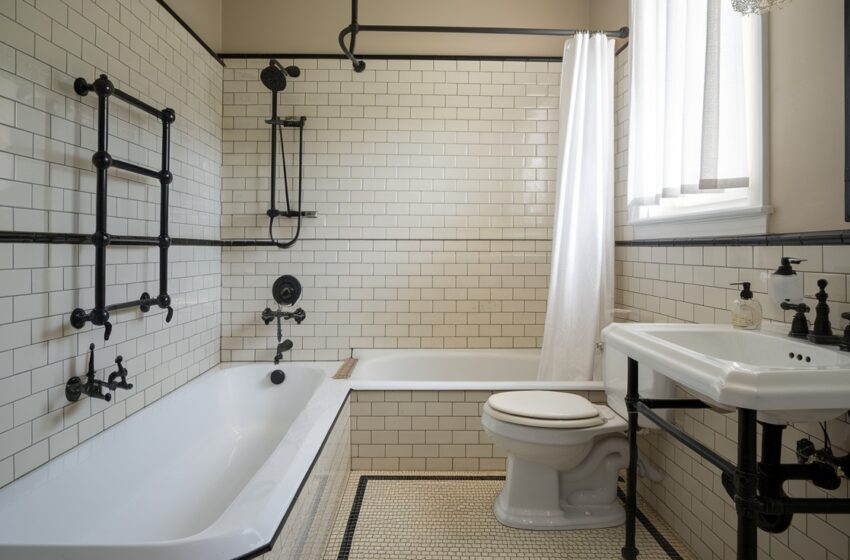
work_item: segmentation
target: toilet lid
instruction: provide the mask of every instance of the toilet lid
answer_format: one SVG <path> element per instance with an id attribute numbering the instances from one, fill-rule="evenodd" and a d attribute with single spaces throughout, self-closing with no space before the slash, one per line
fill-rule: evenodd
<path id="1" fill-rule="evenodd" d="M 488 403 L 492 409 L 510 415 L 536 419 L 569 421 L 596 418 L 599 414 L 597 408 L 585 398 L 575 394 L 550 391 L 511 391 L 494 394 L 488 398 Z"/>
<path id="2" fill-rule="evenodd" d="M 576 429 L 597 427 L 606 424 L 607 420 L 600 415 L 595 417 L 571 420 L 558 420 L 533 418 L 517 415 L 508 414 L 494 409 L 487 403 L 485 403 L 483 409 L 485 416 L 489 416 L 497 420 L 517 425 L 539 428 L 564 429 Z"/>

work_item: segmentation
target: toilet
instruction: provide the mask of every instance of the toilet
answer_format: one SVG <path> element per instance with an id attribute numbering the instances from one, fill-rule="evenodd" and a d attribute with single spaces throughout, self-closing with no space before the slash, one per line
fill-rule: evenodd
<path id="1" fill-rule="evenodd" d="M 491 441 L 507 454 L 507 471 L 505 484 L 493 507 L 496 518 L 506 526 L 524 529 L 554 530 L 602 528 L 623 524 L 625 512 L 617 497 L 618 472 L 629 463 L 625 398 L 627 375 L 627 356 L 607 348 L 604 353 L 603 376 L 607 405 L 594 404 L 579 395 L 553 391 L 512 391 L 493 394 L 483 406 L 482 424 Z M 639 390 L 642 397 L 673 398 L 675 386 L 667 378 L 641 368 L 639 375 Z M 655 429 L 655 425 L 641 416 L 638 421 L 641 427 Z M 664 417 L 669 417 L 669 411 L 658 411 Z"/>

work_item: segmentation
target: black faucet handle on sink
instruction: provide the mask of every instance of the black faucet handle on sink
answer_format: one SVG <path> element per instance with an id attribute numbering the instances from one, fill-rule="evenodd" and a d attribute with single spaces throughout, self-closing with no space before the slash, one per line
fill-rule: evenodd
<path id="1" fill-rule="evenodd" d="M 780 307 L 784 310 L 792 310 L 796 312 L 793 319 L 789 336 L 797 338 L 806 338 L 809 333 L 809 329 L 808 320 L 805 314 L 811 310 L 809 306 L 805 303 L 793 304 L 786 301 L 780 302 Z"/>

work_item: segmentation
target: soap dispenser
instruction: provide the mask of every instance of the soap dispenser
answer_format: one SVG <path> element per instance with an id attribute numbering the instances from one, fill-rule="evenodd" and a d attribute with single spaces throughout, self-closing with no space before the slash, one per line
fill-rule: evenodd
<path id="1" fill-rule="evenodd" d="M 780 265 L 777 270 L 770 275 L 768 282 L 768 291 L 776 303 L 780 304 L 784 302 L 792 304 L 797 304 L 802 303 L 804 291 L 804 281 L 802 276 L 797 274 L 791 265 L 794 264 L 799 264 L 805 260 L 793 257 L 782 257 Z"/>
<path id="2" fill-rule="evenodd" d="M 754 299 L 753 294 L 750 288 L 751 282 L 732 283 L 731 285 L 741 285 L 743 288 L 740 293 L 740 298 L 733 302 L 731 317 L 732 327 L 751 330 L 760 328 L 762 320 L 762 308 L 760 303 Z"/>

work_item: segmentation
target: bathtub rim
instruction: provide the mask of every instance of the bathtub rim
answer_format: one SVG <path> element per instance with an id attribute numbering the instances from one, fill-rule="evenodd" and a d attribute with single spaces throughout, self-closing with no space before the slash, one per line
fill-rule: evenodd
<path id="1" fill-rule="evenodd" d="M 457 380 L 405 380 L 402 375 L 395 379 L 372 379 L 358 377 L 358 369 L 368 365 L 369 360 L 401 355 L 456 354 L 471 356 L 478 354 L 499 355 L 510 354 L 524 356 L 540 355 L 541 348 L 397 348 L 389 349 L 367 348 L 353 348 L 350 356 L 358 360 L 348 379 L 353 390 L 448 391 L 454 390 L 465 391 L 503 391 L 526 390 L 579 391 L 605 391 L 604 382 L 596 379 L 559 381 L 549 380 L 465 380 L 461 378 Z"/>

